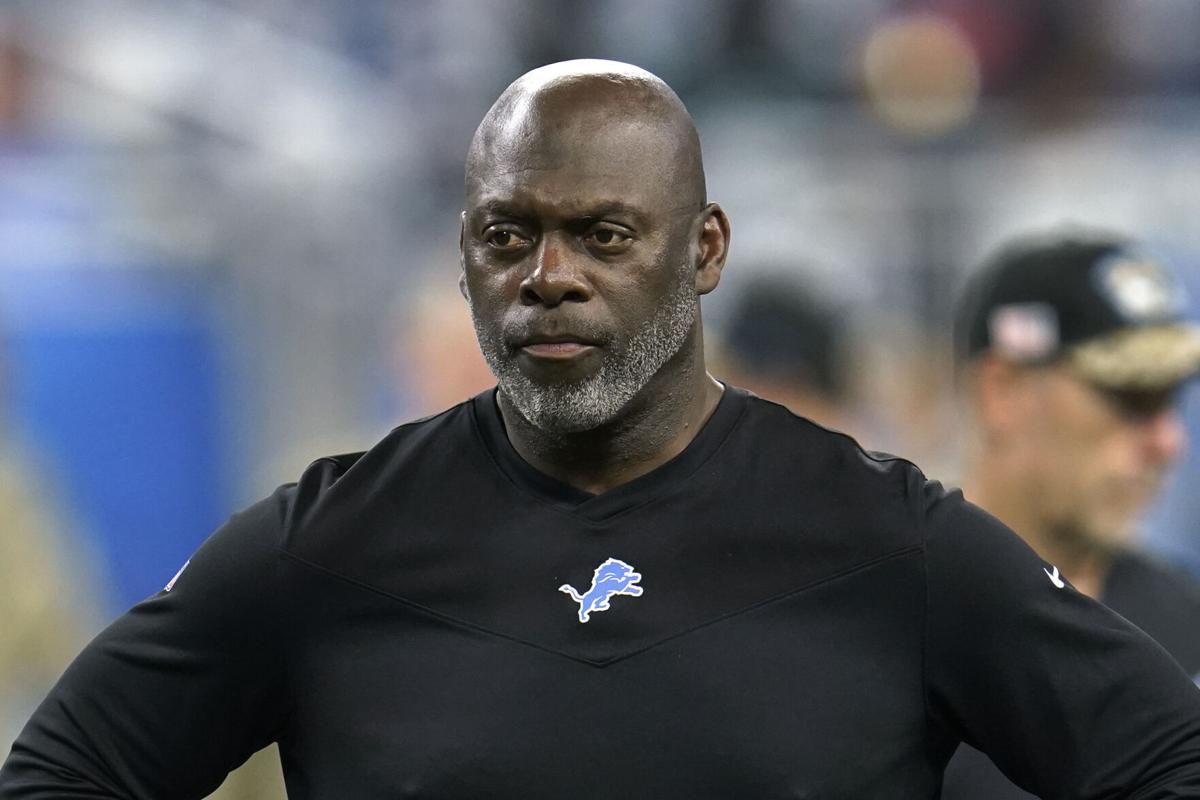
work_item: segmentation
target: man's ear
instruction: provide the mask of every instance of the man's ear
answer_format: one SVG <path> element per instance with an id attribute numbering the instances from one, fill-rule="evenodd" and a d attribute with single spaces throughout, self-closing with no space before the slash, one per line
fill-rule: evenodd
<path id="1" fill-rule="evenodd" d="M 718 284 L 726 258 L 730 241 L 731 231 L 729 219 L 721 207 L 713 202 L 704 209 L 698 237 L 698 259 L 696 269 L 696 290 L 698 295 L 704 295 L 714 290 Z"/>
<path id="2" fill-rule="evenodd" d="M 465 235 L 466 213 L 464 209 L 460 215 L 459 247 L 460 267 L 460 274 L 458 284 L 460 292 L 465 299 L 469 300 L 466 282 L 465 265 L 465 253 L 464 251 Z"/>
<path id="3" fill-rule="evenodd" d="M 1029 391 L 1029 382 L 1032 378 L 1031 369 L 994 354 L 985 354 L 970 366 L 966 375 L 967 389 L 979 423 L 987 436 L 1008 437 L 1029 413 L 1029 404 L 1034 401 L 1034 393 Z"/>

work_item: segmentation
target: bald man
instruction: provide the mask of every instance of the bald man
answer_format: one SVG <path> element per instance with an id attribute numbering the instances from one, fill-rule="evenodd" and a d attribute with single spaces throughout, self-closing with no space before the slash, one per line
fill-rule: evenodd
<path id="1" fill-rule="evenodd" d="M 945 764 L 960 739 L 978 744 L 1024 784 L 1053 797 L 1186 797 L 1200 792 L 1200 693 L 1144 635 L 1090 599 L 1048 580 L 1044 563 L 1002 526 L 902 461 L 868 456 L 854 442 L 711 377 L 705 369 L 699 299 L 718 284 L 730 237 L 727 215 L 705 195 L 698 139 L 682 103 L 659 79 L 629 65 L 587 61 L 553 65 L 519 78 L 499 99 L 473 138 L 466 173 L 460 285 L 497 386 L 434 417 L 402 426 L 368 452 L 320 459 L 299 478 L 218 530 L 165 589 L 120 620 L 83 653 L 24 730 L 0 774 L 0 798 L 199 798 L 250 752 L 277 740 L 290 798 L 933 798 Z"/>

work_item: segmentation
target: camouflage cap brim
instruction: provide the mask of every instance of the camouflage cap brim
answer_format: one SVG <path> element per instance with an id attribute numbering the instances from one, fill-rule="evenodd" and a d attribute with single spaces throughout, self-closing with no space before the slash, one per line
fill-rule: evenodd
<path id="1" fill-rule="evenodd" d="M 1200 373 L 1200 328 L 1186 324 L 1171 324 L 1127 329 L 1073 347 L 1067 355 L 1068 361 L 1086 381 L 1108 389 L 1149 391 L 1167 389 L 1188 380 Z"/>

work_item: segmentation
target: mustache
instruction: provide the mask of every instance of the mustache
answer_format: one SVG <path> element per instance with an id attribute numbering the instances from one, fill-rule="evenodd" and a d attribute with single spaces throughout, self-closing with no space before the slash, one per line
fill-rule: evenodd
<path id="1" fill-rule="evenodd" d="M 610 345 L 614 338 L 614 334 L 610 329 L 590 321 L 561 317 L 511 321 L 503 325 L 500 332 L 502 341 L 510 349 L 516 349 L 532 339 L 540 337 L 565 337 L 601 346 Z"/>

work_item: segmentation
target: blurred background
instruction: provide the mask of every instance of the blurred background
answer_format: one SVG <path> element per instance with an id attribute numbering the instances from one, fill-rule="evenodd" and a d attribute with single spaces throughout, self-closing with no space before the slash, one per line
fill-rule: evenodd
<path id="1" fill-rule="evenodd" d="M 213 528 L 323 454 L 364 449 L 397 424 L 456 402 L 491 384 L 455 285 L 462 160 L 473 129 L 499 91 L 527 68 L 570 57 L 630 60 L 663 76 L 689 105 L 701 132 L 712 200 L 722 202 L 734 225 L 732 253 L 721 288 L 704 302 L 717 373 L 777 396 L 872 447 L 908 455 L 933 476 L 954 484 L 960 445 L 950 366 L 949 307 L 963 277 L 990 247 L 1013 233 L 1069 222 L 1110 228 L 1138 237 L 1200 292 L 1200 5 L 1190 0 L 913 0 L 354 0 L 0 0 L 0 592 L 19 615 L 0 612 L 0 730 L 8 739 L 78 645 L 124 609 L 160 588 Z M 1200 573 L 1200 495 L 1186 490 L 1200 473 L 1200 459 L 1187 457 L 1145 527 L 1150 548 Z M 774 302 L 790 322 L 768 330 L 752 323 Z M 1200 428 L 1200 408 L 1189 395 L 1184 402 L 1190 429 Z"/>

